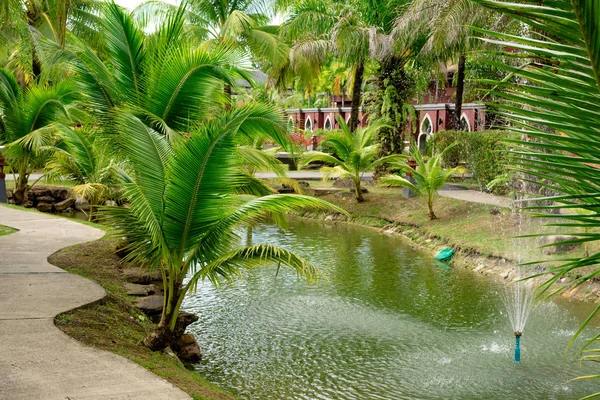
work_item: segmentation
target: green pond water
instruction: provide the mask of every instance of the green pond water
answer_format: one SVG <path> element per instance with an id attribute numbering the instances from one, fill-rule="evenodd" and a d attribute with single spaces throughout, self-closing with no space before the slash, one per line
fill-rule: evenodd
<path id="1" fill-rule="evenodd" d="M 211 381 L 244 399 L 574 399 L 600 390 L 600 384 L 594 381 L 567 382 L 570 378 L 595 372 L 591 366 L 581 368 L 578 361 L 562 357 L 566 345 L 590 308 L 586 305 L 563 302 L 547 302 L 534 309 L 522 339 L 522 363 L 512 362 L 514 338 L 501 298 L 504 288 L 471 272 L 444 268 L 433 261 L 431 255 L 411 249 L 404 240 L 362 228 L 309 221 L 291 221 L 288 231 L 266 224 L 253 230 L 252 242 L 274 244 L 297 252 L 319 265 L 327 278 L 311 285 L 298 280 L 293 272 L 281 270 L 275 277 L 276 266 L 247 271 L 241 281 L 215 289 L 208 283 L 202 284 L 195 295 L 185 300 L 184 309 L 200 315 L 200 321 L 189 328 L 198 337 L 204 360 L 195 368 Z"/>

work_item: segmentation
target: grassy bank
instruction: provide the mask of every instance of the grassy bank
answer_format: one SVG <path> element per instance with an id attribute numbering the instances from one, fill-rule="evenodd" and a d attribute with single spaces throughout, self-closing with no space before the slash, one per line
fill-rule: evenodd
<path id="1" fill-rule="evenodd" d="M 418 243 L 435 250 L 445 246 L 454 248 L 459 254 L 507 260 L 510 265 L 520 262 L 558 259 L 568 257 L 581 257 L 584 251 L 581 246 L 559 254 L 546 255 L 540 248 L 539 238 L 517 238 L 518 236 L 538 233 L 559 234 L 563 233 L 559 229 L 544 226 L 546 220 L 513 214 L 510 209 L 489 205 L 467 202 L 450 198 L 438 197 L 434 207 L 438 219 L 430 221 L 427 216 L 427 210 L 423 200 L 419 198 L 404 199 L 400 189 L 368 187 L 369 193 L 365 195 L 366 202 L 357 203 L 350 192 L 331 193 L 322 197 L 350 212 L 353 222 L 365 225 L 396 230 Z M 316 183 L 315 186 L 323 187 L 323 183 Z M 590 252 L 595 250 L 590 246 Z M 316 217 L 308 214 L 305 216 Z"/>
<path id="2" fill-rule="evenodd" d="M 63 249 L 49 257 L 49 262 L 70 272 L 75 273 L 95 281 L 105 288 L 107 295 L 105 301 L 58 315 L 55 320 L 56 326 L 72 337 L 87 345 L 114 353 L 134 361 L 157 375 L 162 377 L 188 393 L 195 399 L 207 399 L 230 400 L 235 398 L 209 382 L 196 372 L 186 369 L 176 357 L 162 352 L 151 352 L 142 343 L 143 338 L 155 327 L 137 308 L 132 306 L 133 297 L 128 296 L 123 289 L 121 276 L 119 272 L 120 260 L 115 254 L 116 242 L 112 239 L 102 239 L 97 241 L 86 243 Z"/>

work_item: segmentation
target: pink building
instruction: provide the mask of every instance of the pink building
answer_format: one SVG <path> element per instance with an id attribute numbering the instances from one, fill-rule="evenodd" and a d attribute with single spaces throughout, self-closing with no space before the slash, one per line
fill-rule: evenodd
<path id="1" fill-rule="evenodd" d="M 450 67 L 447 73 L 448 79 L 446 83 L 447 87 L 440 88 L 436 82 L 432 82 L 425 94 L 413 100 L 413 104 L 416 112 L 416 121 L 409 121 L 407 131 L 418 144 L 420 148 L 424 150 L 426 142 L 437 132 L 448 129 L 452 124 L 452 118 L 454 107 L 456 88 L 450 86 L 454 70 Z M 330 96 L 332 107 L 328 108 L 314 108 L 290 109 L 285 111 L 290 128 L 307 132 L 311 132 L 316 129 L 323 129 L 327 130 L 339 128 L 336 118 L 337 114 L 342 116 L 347 123 L 350 119 L 351 107 L 351 101 L 348 97 L 342 100 L 342 96 Z M 475 131 L 485 129 L 485 105 L 477 103 L 464 103 L 462 107 L 460 118 L 462 130 Z M 359 126 L 366 126 L 368 117 L 362 109 L 359 114 Z"/>
<path id="2" fill-rule="evenodd" d="M 285 111 L 288 118 L 288 123 L 290 127 L 307 132 L 311 132 L 317 129 L 322 129 L 326 130 L 339 129 L 339 125 L 335 116 L 341 116 L 348 124 L 351 113 L 351 100 L 348 98 L 342 99 L 342 96 L 330 96 L 332 107 L 326 108 L 315 108 L 289 109 Z M 366 114 L 361 110 L 359 113 L 359 127 L 363 126 L 367 123 L 366 118 Z"/>

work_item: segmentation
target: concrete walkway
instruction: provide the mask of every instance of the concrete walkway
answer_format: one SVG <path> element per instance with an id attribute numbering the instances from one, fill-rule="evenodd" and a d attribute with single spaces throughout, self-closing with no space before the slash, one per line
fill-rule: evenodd
<path id="1" fill-rule="evenodd" d="M 101 299 L 106 295 L 104 289 L 92 281 L 64 271 L 47 263 L 47 257 L 63 247 L 98 239 L 104 235 L 103 231 L 62 218 L 0 206 L 0 224 L 15 228 L 20 231 L 0 237 L 0 399 L 59 399 L 63 400 L 102 399 L 191 399 L 186 393 L 129 360 L 107 352 L 87 347 L 74 340 L 55 327 L 53 320 L 57 314 Z"/>
<path id="2" fill-rule="evenodd" d="M 511 204 L 511 200 L 510 198 L 498 196 L 487 193 L 471 190 L 439 190 L 438 193 L 440 196 L 445 197 L 461 200 L 468 202 L 487 204 L 505 208 L 509 208 Z"/>

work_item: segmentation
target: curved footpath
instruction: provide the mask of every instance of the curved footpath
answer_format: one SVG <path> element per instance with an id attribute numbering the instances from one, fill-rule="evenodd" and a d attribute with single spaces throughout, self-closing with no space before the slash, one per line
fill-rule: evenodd
<path id="1" fill-rule="evenodd" d="M 61 248 L 101 238 L 105 232 L 100 230 L 62 218 L 0 206 L 0 224 L 15 228 L 20 231 L 0 237 L 0 399 L 60 399 L 65 400 L 96 399 L 191 399 L 186 393 L 129 360 L 104 351 L 84 346 L 55 327 L 53 320 L 57 314 L 102 299 L 105 295 L 104 289 L 92 281 L 64 271 L 47 263 L 47 257 Z"/>

